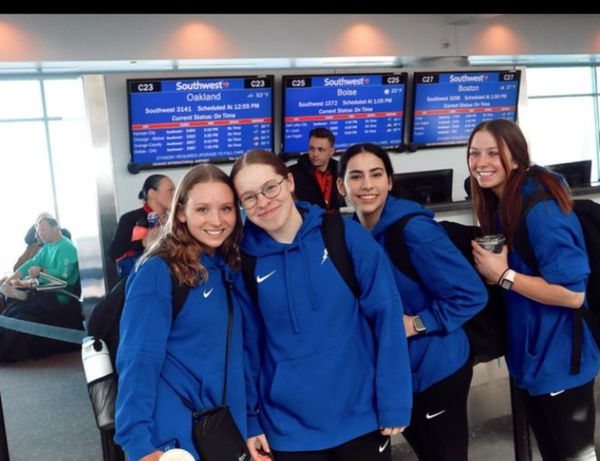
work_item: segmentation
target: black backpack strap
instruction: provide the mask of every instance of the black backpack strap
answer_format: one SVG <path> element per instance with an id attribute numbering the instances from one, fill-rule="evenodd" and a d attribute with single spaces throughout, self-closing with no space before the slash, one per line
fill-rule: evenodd
<path id="1" fill-rule="evenodd" d="M 404 229 L 409 220 L 416 216 L 429 216 L 425 213 L 421 212 L 416 212 L 405 215 L 387 228 L 386 233 L 386 251 L 396 268 L 406 276 L 419 284 L 421 280 L 412 263 L 409 256 L 409 252 L 404 239 Z"/>
<path id="2" fill-rule="evenodd" d="M 255 306 L 258 306 L 258 291 L 257 284 L 255 276 L 256 262 L 256 257 L 255 257 L 244 252 L 241 252 L 241 269 L 243 278 L 247 289 L 251 297 L 254 302 Z"/>
<path id="3" fill-rule="evenodd" d="M 231 291 L 233 287 L 231 282 L 227 280 L 225 270 L 222 268 L 222 279 L 226 291 L 228 311 L 228 322 L 226 338 L 226 343 L 224 367 L 224 382 L 222 394 L 221 405 L 224 406 L 226 405 L 228 367 L 230 351 L 231 333 L 232 333 L 234 309 Z"/>
<path id="4" fill-rule="evenodd" d="M 352 260 L 346 245 L 344 225 L 342 216 L 336 213 L 325 213 L 323 217 L 321 228 L 322 237 L 329 256 L 332 262 L 356 298 L 359 298 L 361 293 L 360 286 L 356 277 Z"/>
<path id="5" fill-rule="evenodd" d="M 172 320 L 175 320 L 182 308 L 189 293 L 190 287 L 184 284 L 181 284 L 177 278 L 172 274 L 170 274 L 172 286 Z"/>

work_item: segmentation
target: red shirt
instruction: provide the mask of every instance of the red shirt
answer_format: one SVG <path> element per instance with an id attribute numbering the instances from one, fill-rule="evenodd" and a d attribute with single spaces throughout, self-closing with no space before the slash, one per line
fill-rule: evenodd
<path id="1" fill-rule="evenodd" d="M 323 195 L 325 202 L 327 210 L 331 210 L 331 199 L 333 183 L 333 177 L 332 173 L 327 169 L 324 173 L 314 168 L 314 174 L 320 189 Z"/>

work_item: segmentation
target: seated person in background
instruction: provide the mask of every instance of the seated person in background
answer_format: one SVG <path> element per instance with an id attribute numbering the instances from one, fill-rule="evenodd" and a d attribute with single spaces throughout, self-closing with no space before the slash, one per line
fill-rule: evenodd
<path id="1" fill-rule="evenodd" d="M 52 217 L 51 213 L 43 212 L 36 218 L 35 223 L 30 227 L 25 236 L 25 242 L 27 246 L 24 252 L 18 259 L 13 268 L 13 271 L 15 271 L 28 260 L 35 256 L 43 244 L 36 232 L 36 224 L 42 217 Z M 66 228 L 60 228 L 61 232 L 64 237 L 71 239 L 71 234 Z"/>
<path id="2" fill-rule="evenodd" d="M 335 151 L 335 137 L 331 131 L 326 128 L 318 127 L 309 132 L 309 150 L 308 155 L 302 155 L 296 164 L 288 168 L 294 177 L 295 191 L 295 199 L 306 201 L 321 207 L 330 212 L 339 210 L 339 208 L 345 206 L 345 201 L 339 194 L 336 187 L 336 183 L 338 176 L 338 162 L 332 158 Z"/>
<path id="3" fill-rule="evenodd" d="M 71 240 L 63 236 L 56 220 L 50 217 L 42 217 L 36 224 L 37 235 L 44 244 L 37 254 L 18 268 L 13 274 L 0 280 L 0 284 L 16 285 L 26 276 L 40 279 L 40 284 L 44 283 L 43 274 L 45 273 L 58 278 L 66 282 L 66 291 L 78 296 L 81 292 L 77 252 Z M 65 293 L 46 291 L 33 291 L 23 300 L 9 299 L 3 316 L 51 325 L 83 330 L 80 302 Z M 79 349 L 80 345 L 70 344 L 18 332 L 0 327 L 0 363 L 47 356 L 61 352 Z"/>
<path id="4" fill-rule="evenodd" d="M 159 225 L 149 230 L 148 214 L 154 212 L 161 216 L 160 222 L 164 222 L 166 213 L 170 207 L 175 188 L 171 179 L 164 175 L 157 174 L 150 176 L 146 179 L 140 192 L 137 197 L 144 201 L 143 207 L 129 212 L 121 216 L 110 247 L 108 253 L 110 258 L 116 262 L 119 275 L 123 277 L 128 276 L 137 260 L 148 246 L 157 239 L 160 229 Z"/>

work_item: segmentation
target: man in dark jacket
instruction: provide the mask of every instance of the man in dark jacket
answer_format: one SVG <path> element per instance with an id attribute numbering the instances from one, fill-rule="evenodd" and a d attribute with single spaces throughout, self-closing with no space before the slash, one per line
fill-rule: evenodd
<path id="1" fill-rule="evenodd" d="M 338 177 L 338 162 L 331 158 L 335 152 L 335 138 L 332 132 L 326 128 L 318 127 L 309 132 L 309 150 L 308 155 L 302 155 L 296 164 L 289 168 L 294 178 L 296 199 L 307 201 L 323 208 L 330 212 L 339 210 L 340 207 L 345 206 L 345 201 L 339 194 L 336 187 L 336 181 Z"/>

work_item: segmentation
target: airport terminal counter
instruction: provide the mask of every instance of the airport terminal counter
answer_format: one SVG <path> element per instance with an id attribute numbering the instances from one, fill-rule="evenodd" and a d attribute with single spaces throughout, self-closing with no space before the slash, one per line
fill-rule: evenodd
<path id="1" fill-rule="evenodd" d="M 423 205 L 435 212 L 435 218 L 439 221 L 446 220 L 459 222 L 465 224 L 474 224 L 475 220 L 472 214 L 472 206 L 470 198 L 469 200 L 464 200 L 440 203 L 425 204 Z M 600 183 L 594 183 L 588 186 L 578 187 L 572 188 L 572 193 L 575 199 L 590 199 L 600 203 Z"/>

